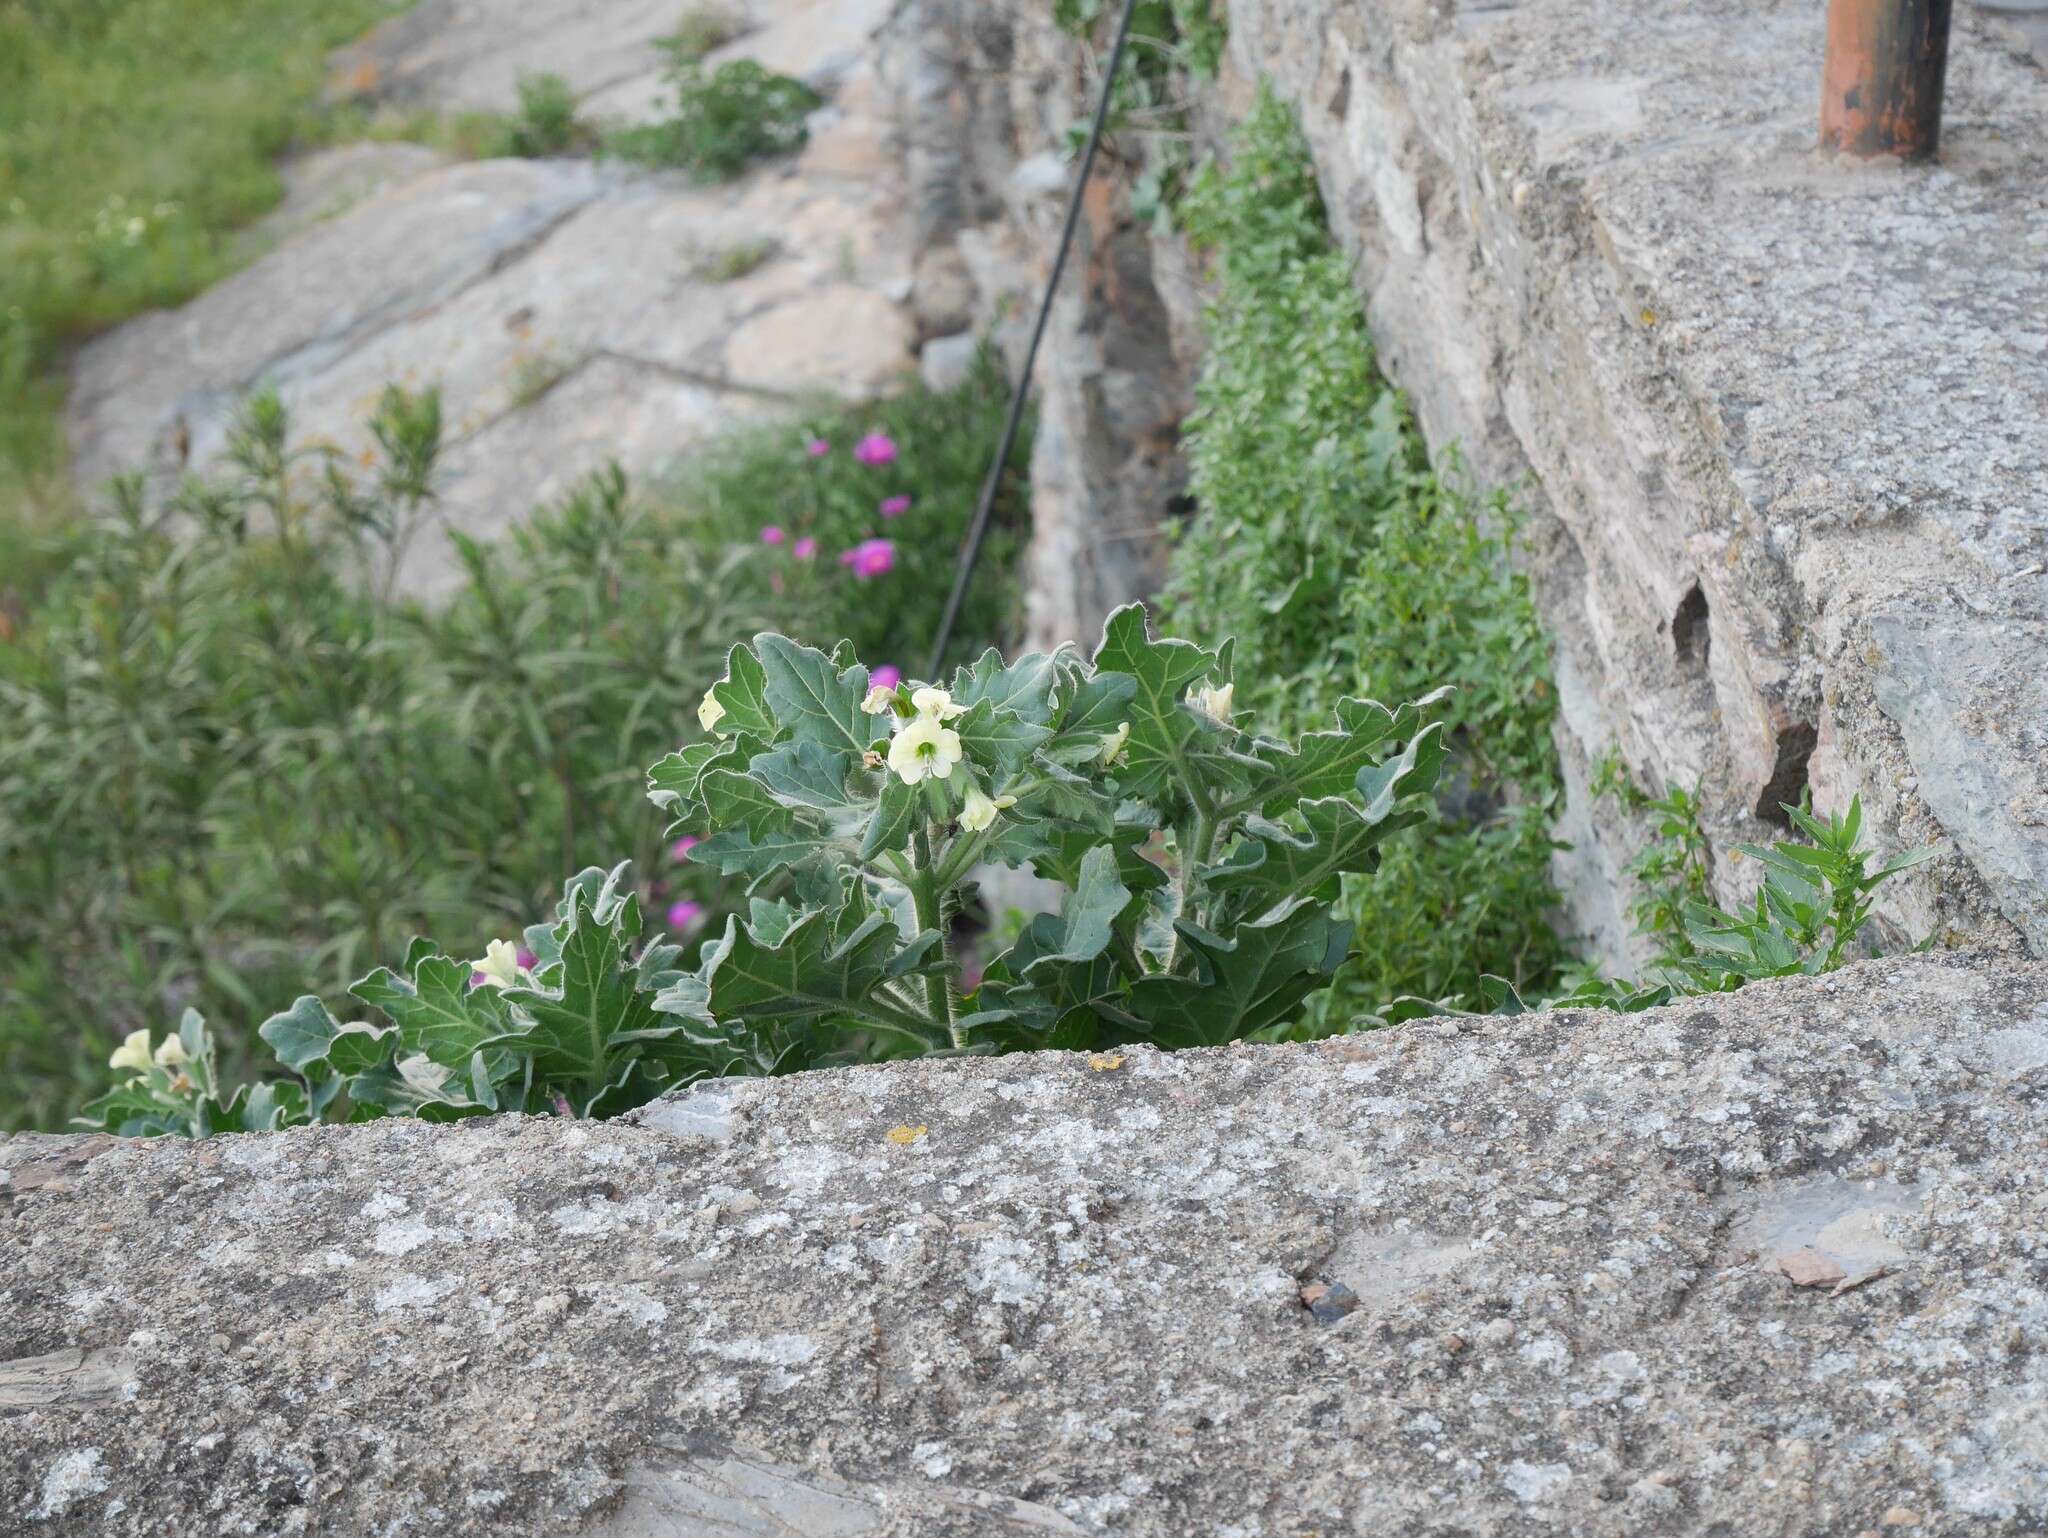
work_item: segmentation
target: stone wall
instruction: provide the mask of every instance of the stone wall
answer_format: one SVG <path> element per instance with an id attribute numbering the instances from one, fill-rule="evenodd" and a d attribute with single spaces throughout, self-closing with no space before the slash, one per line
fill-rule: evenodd
<path id="1" fill-rule="evenodd" d="M 1558 875 L 1577 926 L 1612 964 L 1628 962 L 1624 866 L 1643 834 L 1588 792 L 1592 761 L 1617 746 L 1640 784 L 1702 784 L 1718 890 L 1734 901 L 1755 879 L 1731 845 L 1770 837 L 1802 789 L 1826 812 L 1861 794 L 1876 844 L 1890 850 L 1944 839 L 1950 853 L 1893 886 L 1879 915 L 1889 941 L 1972 934 L 2048 952 L 2048 412 L 2048 82 L 2017 37 L 1971 11 L 1958 16 L 1942 163 L 1924 167 L 1830 163 L 1813 151 L 1823 8 L 1816 0 L 1701 5 L 1694 0 L 1233 0 L 1227 73 L 1196 106 L 1211 131 L 1266 77 L 1298 106 L 1337 234 L 1351 253 L 1386 369 L 1410 395 L 1432 444 L 1457 444 L 1484 480 L 1519 485 L 1533 521 L 1527 557 L 1557 649 L 1568 794 Z M 1124 591 L 1070 603 L 1074 548 L 1108 534 L 1127 542 L 1171 515 L 1173 476 L 1158 457 L 1195 354 L 1187 345 L 1117 352 L 1115 337 L 1159 325 L 1146 284 L 1105 282 L 1094 267 L 1068 297 L 1045 377 L 1034 639 L 1090 638 L 1088 617 L 1149 579 L 1144 562 L 1108 574 Z M 1037 115 L 1011 110 L 998 127 L 1027 168 L 1083 110 L 1084 86 L 1048 63 L 1012 76 Z M 1049 31 L 1038 6 L 992 6 L 1026 39 Z M 1148 238 L 1147 272 L 1171 266 Z"/>
<path id="2" fill-rule="evenodd" d="M 1881 963 L 1635 1016 L 1571 1013 L 1415 1025 L 1314 1046 L 918 1062 L 703 1087 L 609 1125 L 507 1116 L 438 1127 L 408 1120 L 209 1140 L 0 1139 L 0 1532 L 126 1538 L 248 1534 L 599 1534 L 609 1538 L 941 1538 L 946 1535 L 1660 1534 L 2038 1534 L 2048 1522 L 2047 1140 L 2048 966 L 1949 955 Z"/>

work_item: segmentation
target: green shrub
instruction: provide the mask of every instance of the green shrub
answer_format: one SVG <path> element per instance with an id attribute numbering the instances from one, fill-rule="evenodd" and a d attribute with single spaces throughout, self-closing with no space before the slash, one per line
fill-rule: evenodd
<path id="1" fill-rule="evenodd" d="M 379 968 L 351 990 L 391 1024 L 343 1022 L 311 995 L 265 1023 L 260 1034 L 295 1077 L 224 1095 L 196 1016 L 152 1054 L 147 1032 L 128 1039 L 110 1064 L 131 1076 L 87 1115 L 129 1133 L 280 1125 L 346 1103 L 349 1115 L 410 1114 L 444 1118 L 508 1109 L 585 1116 L 612 1114 L 699 1079 L 947 1052 L 1220 1045 L 1286 1025 L 1305 996 L 1327 985 L 1349 948 L 1350 926 L 1330 912 L 1341 876 L 1371 873 L 1387 838 L 1422 821 L 1443 757 L 1442 732 L 1420 710 L 1343 699 L 1324 728 L 1291 743 L 1253 734 L 1234 719 L 1232 651 L 1151 638 L 1140 607 L 1113 613 L 1091 664 L 1066 649 L 1005 662 L 993 649 L 942 687 L 877 683 L 846 644 L 828 654 L 767 632 L 734 649 L 697 711 L 706 734 L 652 767 L 652 795 L 697 842 L 690 859 L 748 883 L 752 901 L 691 968 L 668 939 L 644 940 L 640 904 L 620 868 L 571 880 L 555 919 L 466 962 L 418 941 L 401 973 Z M 971 872 L 987 861 L 1031 869 L 1069 889 L 1059 912 L 1038 914 L 976 982 L 964 984 L 950 934 Z"/>
<path id="2" fill-rule="evenodd" d="M 1843 814 L 1817 819 L 1806 805 L 1782 807 L 1799 839 L 1777 840 L 1771 846 L 1735 845 L 1729 857 L 1754 859 L 1763 866 L 1763 879 L 1748 909 L 1728 913 L 1711 903 L 1700 796 L 1671 783 L 1661 797 L 1650 797 L 1627 777 L 1617 753 L 1609 753 L 1596 768 L 1594 793 L 1613 796 L 1625 811 L 1657 818 L 1652 837 L 1628 868 L 1636 890 L 1629 906 L 1639 934 L 1650 940 L 1655 950 L 1640 982 L 1591 976 L 1545 1003 L 1547 1007 L 1605 1007 L 1640 1011 L 1685 996 L 1731 991 L 1753 980 L 1830 972 L 1858 953 L 1876 953 L 1864 934 L 1872 912 L 1872 894 L 1884 881 L 1937 855 L 1939 845 L 1909 851 L 1871 870 L 1869 853 L 1858 849 L 1863 819 L 1858 795 Z M 1503 979 L 1487 979 L 1485 993 L 1498 1006 L 1512 1013 L 1528 1007 Z"/>
<path id="3" fill-rule="evenodd" d="M 228 473 L 179 497 L 189 534 L 176 540 L 131 483 L 86 540 L 65 540 L 49 588 L 0 646 L 0 1044 L 0 1127 L 54 1125 L 100 1087 L 114 1043 L 193 1008 L 211 1020 L 223 1075 L 241 1076 L 255 1023 L 308 990 L 339 1003 L 348 982 L 428 931 L 469 952 L 528 924 L 581 868 L 631 859 L 639 904 L 681 940 L 694 941 L 729 899 L 712 872 L 676 862 L 640 768 L 673 746 L 731 637 L 761 628 L 859 630 L 907 659 L 927 647 L 945 588 L 929 586 L 929 562 L 959 545 L 1006 400 L 1000 372 L 987 368 L 959 391 L 815 413 L 798 427 L 760 430 L 718 451 L 703 481 L 655 501 L 602 474 L 492 547 L 460 542 L 464 585 L 435 610 L 385 598 L 399 552 L 431 509 L 441 418 L 433 396 L 386 395 L 373 467 L 289 447 L 283 408 L 261 394 L 243 412 Z M 1006 529 L 984 569 L 962 645 L 1003 640 L 1016 535 Z M 792 554 L 759 542 L 760 508 L 809 523 L 825 552 L 792 582 Z M 863 580 L 836 555 L 883 529 L 897 533 L 903 564 Z M 877 431 L 899 446 L 893 465 L 861 465 L 848 448 Z M 879 500 L 908 491 L 915 505 L 899 519 L 880 520 Z M 815 462 L 802 449 L 810 435 L 836 446 Z M 808 477 L 810 501 L 792 504 L 787 488 Z"/>
<path id="4" fill-rule="evenodd" d="M 1444 712 L 1453 762 L 1437 819 L 1393 842 L 1376 879 L 1353 884 L 1343 907 L 1360 934 L 1359 950 L 1311 1030 L 1383 1011 L 1403 996 L 1477 999 L 1483 973 L 1539 989 L 1551 984 L 1568 953 L 1548 921 L 1555 900 L 1547 875 L 1558 775 L 1550 734 L 1555 708 L 1547 645 L 1526 582 L 1508 564 L 1514 521 L 1504 498 L 1474 499 L 1450 457 L 1434 472 L 1402 401 L 1381 377 L 1345 257 L 1331 242 L 1307 153 L 1287 108 L 1265 91 L 1235 136 L 1229 167 L 1206 166 L 1178 207 L 1184 230 L 1211 262 L 1217 293 L 1208 315 L 1209 344 L 1187 441 L 1197 513 L 1174 551 L 1164 612 L 1180 629 L 1237 635 L 1245 704 L 1284 731 L 1319 717 L 1347 692 L 1406 698 L 1442 683 L 1455 687 Z"/>
<path id="5" fill-rule="evenodd" d="M 684 169 L 707 181 L 730 180 L 758 158 L 786 153 L 801 147 L 807 138 L 806 117 L 823 104 L 820 96 L 799 80 L 769 72 L 750 60 L 731 61 L 708 74 L 697 61 L 678 58 L 669 75 L 677 96 L 671 116 L 659 122 L 618 130 L 607 141 L 608 151 L 622 158 L 657 167 Z"/>
<path id="6" fill-rule="evenodd" d="M 576 98 L 567 81 L 558 75 L 546 73 L 521 77 L 518 83 L 519 113 L 508 123 L 501 152 L 508 157 L 539 158 L 565 155 L 592 142 L 578 118 Z"/>

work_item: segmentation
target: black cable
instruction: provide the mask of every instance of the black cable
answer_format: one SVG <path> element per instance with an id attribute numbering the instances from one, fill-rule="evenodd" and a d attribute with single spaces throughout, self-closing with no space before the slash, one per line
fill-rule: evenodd
<path id="1" fill-rule="evenodd" d="M 955 580 L 938 630 L 926 676 L 936 680 L 985 541 L 996 495 L 1019 431 L 1038 351 L 1049 321 L 1050 311 L 1079 222 L 1084 195 L 1108 117 L 1113 94 L 1138 0 L 1125 0 L 1091 129 L 1070 198 L 1060 240 L 1019 377 L 1015 383 L 1000 447 L 986 478 L 972 524 L 961 551 Z"/>

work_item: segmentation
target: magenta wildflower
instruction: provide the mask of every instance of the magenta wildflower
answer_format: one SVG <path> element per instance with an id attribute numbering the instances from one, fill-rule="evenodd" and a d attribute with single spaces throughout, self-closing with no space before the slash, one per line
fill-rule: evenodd
<path id="1" fill-rule="evenodd" d="M 686 860 L 691 849 L 700 841 L 698 836 L 685 834 L 671 843 L 670 854 L 672 859 L 679 862 Z"/>
<path id="2" fill-rule="evenodd" d="M 870 538 L 842 553 L 839 562 L 849 567 L 856 577 L 863 580 L 886 573 L 893 568 L 895 557 L 894 543 L 888 539 Z"/>
<path id="3" fill-rule="evenodd" d="M 872 466 L 883 466 L 894 462 L 898 456 L 898 450 L 894 441 L 884 434 L 876 433 L 865 437 L 854 447 L 854 456 L 862 464 Z"/>
<path id="4" fill-rule="evenodd" d="M 901 683 L 902 675 L 898 667 L 884 664 L 873 669 L 870 676 L 871 686 L 887 689 L 894 689 Z"/>
<path id="5" fill-rule="evenodd" d="M 521 946 L 516 953 L 516 963 L 521 970 L 531 971 L 538 965 L 539 959 L 537 954 Z"/>
<path id="6" fill-rule="evenodd" d="M 898 495 L 887 498 L 880 503 L 879 510 L 882 517 L 887 518 L 897 517 L 909 511 L 912 505 L 912 498 L 908 495 Z"/>
<path id="7" fill-rule="evenodd" d="M 669 906 L 666 917 L 668 926 L 671 930 L 684 931 L 694 927 L 702 921 L 704 914 L 703 905 L 691 900 L 681 900 Z"/>
<path id="8" fill-rule="evenodd" d="M 469 985 L 472 989 L 483 985 L 487 980 L 487 975 L 480 970 L 473 970 L 469 978 Z"/>
<path id="9" fill-rule="evenodd" d="M 770 524 L 761 528 L 759 536 L 761 542 L 766 545 L 777 546 L 782 545 L 787 537 L 786 532 L 779 526 Z"/>
<path id="10" fill-rule="evenodd" d="M 825 439 L 810 439 L 806 445 L 806 454 L 812 458 L 820 458 L 829 454 L 831 450 L 831 444 Z"/>
<path id="11" fill-rule="evenodd" d="M 815 538 L 807 536 L 797 540 L 792 547 L 792 553 L 799 560 L 810 560 L 816 555 L 818 548 L 818 543 Z"/>

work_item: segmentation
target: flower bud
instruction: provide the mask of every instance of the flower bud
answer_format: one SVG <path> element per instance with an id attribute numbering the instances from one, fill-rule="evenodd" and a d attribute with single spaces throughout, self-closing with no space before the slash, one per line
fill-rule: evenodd
<path id="1" fill-rule="evenodd" d="M 717 723 L 726 715 L 726 708 L 715 698 L 715 686 L 706 690 L 697 712 L 700 725 L 705 731 L 715 731 Z"/>
<path id="2" fill-rule="evenodd" d="M 128 1034 L 120 1047 L 115 1050 L 108 1060 L 108 1066 L 113 1069 L 132 1069 L 138 1075 L 146 1074 L 151 1066 L 150 1033 L 146 1028 Z"/>

